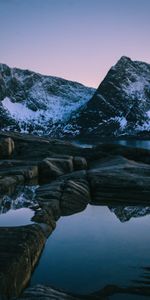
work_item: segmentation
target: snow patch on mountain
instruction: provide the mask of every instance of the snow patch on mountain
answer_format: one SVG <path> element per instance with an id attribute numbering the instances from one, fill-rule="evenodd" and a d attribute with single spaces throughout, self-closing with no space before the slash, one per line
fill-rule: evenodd
<path id="1" fill-rule="evenodd" d="M 46 76 L 27 70 L 22 70 L 14 68 L 10 68 L 6 65 L 0 64 L 0 88 L 1 110 L 8 120 L 8 124 L 6 127 L 1 129 L 13 130 L 41 134 L 49 134 L 62 123 L 65 124 L 73 112 L 75 112 L 88 102 L 95 92 L 95 88 L 89 88 L 79 83 L 51 76 Z"/>
<path id="2" fill-rule="evenodd" d="M 13 102 L 7 96 L 2 102 L 3 108 L 8 111 L 11 116 L 11 117 L 15 118 L 16 121 L 19 121 L 23 120 L 24 122 L 25 118 L 27 121 L 31 119 L 34 119 L 35 115 L 37 115 L 37 112 L 33 111 L 26 106 L 25 104 Z"/>
<path id="3" fill-rule="evenodd" d="M 129 96 L 132 96 L 134 100 L 135 96 L 141 96 L 140 100 L 145 100 L 145 86 L 148 86 L 148 83 L 146 79 L 141 77 L 136 77 L 136 81 L 132 82 L 128 77 L 128 79 L 126 83 L 127 84 L 122 84 L 123 91 Z"/>
<path id="4" fill-rule="evenodd" d="M 125 117 L 121 117 L 118 116 L 110 118 L 110 120 L 118 123 L 120 127 L 121 130 L 124 130 L 127 124 L 127 121 Z"/>

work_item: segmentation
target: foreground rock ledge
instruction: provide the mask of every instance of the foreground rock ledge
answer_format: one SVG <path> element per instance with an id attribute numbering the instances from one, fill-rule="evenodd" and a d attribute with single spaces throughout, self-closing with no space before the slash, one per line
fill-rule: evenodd
<path id="1" fill-rule="evenodd" d="M 142 204 L 149 203 L 150 199 L 150 150 L 135 149 L 116 145 L 101 144 L 96 147 L 83 149 L 64 141 L 50 139 L 12 133 L 0 133 L 1 143 L 0 178 L 0 189 L 1 195 L 11 192 L 15 185 L 22 184 L 27 182 L 32 179 L 37 179 L 37 182 L 48 183 L 39 187 L 36 191 L 36 199 L 40 208 L 35 213 L 33 220 L 41 224 L 37 224 L 20 227 L 0 228 L 0 299 L 7 299 L 13 297 L 18 297 L 30 279 L 31 274 L 43 248 L 46 238 L 52 231 L 55 227 L 55 222 L 63 215 L 68 215 L 84 210 L 88 203 L 94 204 L 105 204 L 110 205 L 114 203 Z M 37 290 L 31 289 L 32 297 L 25 293 L 22 297 L 29 299 L 80 299 L 84 297 L 73 296 L 44 287 L 39 287 Z M 7 144 L 7 156 L 2 150 L 6 148 L 5 141 L 10 141 Z M 106 298 L 100 298 L 94 295 L 94 299 L 108 299 Z M 85 299 L 90 299 L 87 295 Z"/>
<path id="2" fill-rule="evenodd" d="M 29 226 L 0 228 L 0 299 L 5 299 L 10 298 L 14 296 L 18 296 L 29 280 L 34 267 L 37 261 L 45 243 L 46 239 L 42 230 L 39 225 L 27 225 Z"/>

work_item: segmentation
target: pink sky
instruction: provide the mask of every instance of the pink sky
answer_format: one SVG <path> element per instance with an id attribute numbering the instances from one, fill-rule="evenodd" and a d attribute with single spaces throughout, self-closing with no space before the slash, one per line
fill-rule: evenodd
<path id="1" fill-rule="evenodd" d="M 142 60 L 150 63 L 150 41 L 149 37 L 150 27 L 150 20 L 149 16 L 150 8 L 150 0 L 128 0 L 124 1 L 120 0 L 28 0 L 24 1 L 16 0 L 0 0 L 0 39 L 1 43 L 0 54 L 0 62 L 15 67 L 33 70 L 41 73 L 65 78 L 71 80 L 77 81 L 89 86 L 97 87 L 106 74 L 110 67 L 115 64 L 122 55 L 128 56 L 134 60 Z"/>

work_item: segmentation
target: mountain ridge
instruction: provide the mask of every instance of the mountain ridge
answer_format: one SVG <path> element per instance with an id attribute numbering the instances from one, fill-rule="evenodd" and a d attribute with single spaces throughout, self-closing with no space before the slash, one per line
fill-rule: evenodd
<path id="1" fill-rule="evenodd" d="M 0 125 L 1 129 L 5 129 L 28 132 L 36 134 L 47 134 L 54 137 L 70 137 L 74 136 L 85 137 L 100 137 L 137 136 L 147 133 L 149 136 L 150 130 L 150 64 L 138 61 L 134 61 L 123 55 L 116 64 L 112 66 L 96 90 L 85 86 L 79 83 L 53 76 L 43 75 L 27 70 L 23 70 L 16 68 L 10 68 L 5 64 L 0 64 L 0 97 L 1 103 L 0 112 L 1 120 Z"/>
<path id="2" fill-rule="evenodd" d="M 144 62 L 132 61 L 130 58 L 123 56 L 108 72 L 91 99 L 88 102 L 76 119 L 73 115 L 73 119 L 69 122 L 73 124 L 74 128 L 79 128 L 81 136 L 90 136 L 94 135 L 105 136 L 117 136 L 126 134 L 129 135 L 135 135 L 145 130 L 150 132 L 150 65 Z"/>
<path id="3" fill-rule="evenodd" d="M 89 88 L 79 83 L 53 76 L 43 75 L 27 70 L 23 70 L 16 68 L 10 68 L 4 64 L 0 64 L 0 94 L 1 106 L 0 108 L 2 121 L 0 125 L 8 129 L 30 132 L 42 134 L 52 131 L 55 124 L 70 117 L 70 113 L 80 107 L 91 98 L 95 90 L 93 88 Z"/>

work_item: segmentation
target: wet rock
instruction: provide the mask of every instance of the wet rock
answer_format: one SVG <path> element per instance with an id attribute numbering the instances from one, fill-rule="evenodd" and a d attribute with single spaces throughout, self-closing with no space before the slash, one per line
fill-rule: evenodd
<path id="1" fill-rule="evenodd" d="M 0 228 L 0 296 L 5 299 L 5 297 L 8 298 L 14 297 L 19 295 L 23 288 L 25 287 L 29 280 L 34 267 L 37 261 L 45 243 L 45 237 L 43 231 L 39 225 L 27 225 L 29 226 L 16 227 L 12 227 Z"/>

